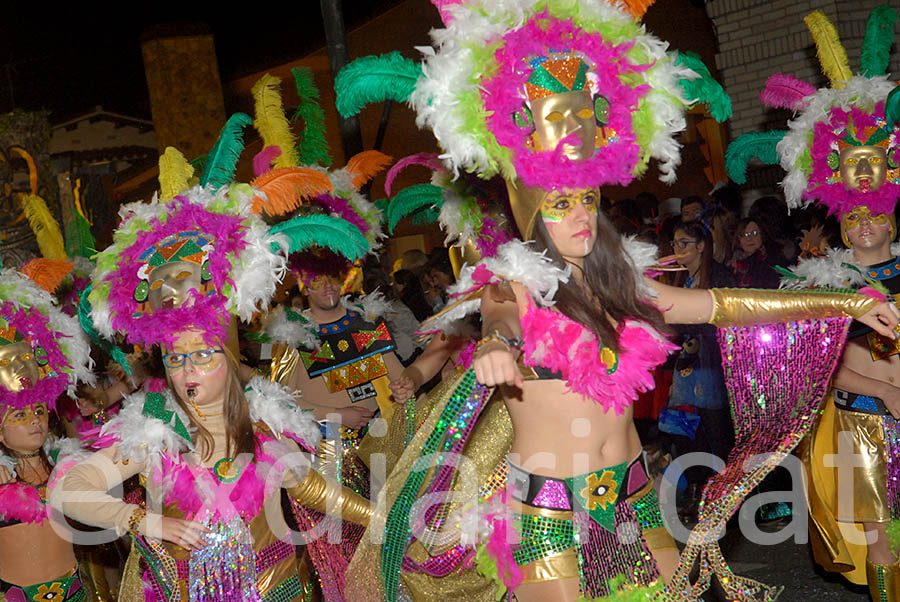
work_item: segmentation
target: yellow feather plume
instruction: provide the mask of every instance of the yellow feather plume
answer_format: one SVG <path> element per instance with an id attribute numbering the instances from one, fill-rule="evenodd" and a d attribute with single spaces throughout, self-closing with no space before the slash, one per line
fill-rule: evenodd
<path id="1" fill-rule="evenodd" d="M 275 168 L 290 167 L 298 166 L 299 160 L 296 150 L 297 140 L 291 131 L 289 123 L 284 113 L 279 78 L 266 74 L 251 88 L 255 103 L 255 112 L 254 125 L 263 140 L 263 147 L 276 146 L 281 150 L 281 154 L 275 163 Z"/>
<path id="2" fill-rule="evenodd" d="M 67 255 L 61 231 L 59 225 L 49 210 L 44 200 L 36 195 L 22 195 L 21 200 L 24 212 L 35 235 L 42 255 L 48 259 L 67 260 Z"/>
<path id="3" fill-rule="evenodd" d="M 176 195 L 188 189 L 194 173 L 194 168 L 185 158 L 181 152 L 171 146 L 166 148 L 164 154 L 160 156 L 159 163 L 160 201 L 165 202 L 169 201 Z"/>
<path id="4" fill-rule="evenodd" d="M 850 68 L 846 51 L 840 41 L 837 30 L 824 13 L 817 10 L 805 16 L 804 20 L 816 44 L 818 57 L 824 74 L 828 77 L 833 88 L 843 88 L 845 82 L 851 80 L 852 72 Z"/>

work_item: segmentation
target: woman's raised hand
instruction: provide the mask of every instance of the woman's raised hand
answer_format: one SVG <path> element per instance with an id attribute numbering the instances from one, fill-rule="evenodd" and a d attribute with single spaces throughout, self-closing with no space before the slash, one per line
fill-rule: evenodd
<path id="1" fill-rule="evenodd" d="M 521 388 L 525 382 L 518 368 L 514 350 L 500 341 L 490 341 L 479 346 L 473 364 L 477 381 L 484 386 L 513 385 Z"/>
<path id="2" fill-rule="evenodd" d="M 892 302 L 881 302 L 862 316 L 857 319 L 867 325 L 880 334 L 891 339 L 897 339 L 897 334 L 894 329 L 898 326 L 898 317 L 900 317 L 900 309 Z"/>

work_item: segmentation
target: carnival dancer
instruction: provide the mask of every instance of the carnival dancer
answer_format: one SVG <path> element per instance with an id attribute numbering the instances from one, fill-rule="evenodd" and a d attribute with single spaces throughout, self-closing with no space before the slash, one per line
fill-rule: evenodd
<path id="1" fill-rule="evenodd" d="M 46 504 L 46 487 L 54 463 L 61 467 L 78 457 L 80 446 L 76 440 L 57 439 L 49 433 L 50 412 L 55 411 L 57 400 L 63 393 L 74 394 L 77 381 L 93 384 L 89 345 L 75 318 L 65 316 L 54 303 L 49 293 L 21 273 L 8 269 L 0 272 L 0 463 L 0 600 L 15 602 L 38 599 L 69 600 L 77 601 L 93 599 L 83 587 L 72 543 L 50 521 L 49 508 Z"/>
<path id="2" fill-rule="evenodd" d="M 359 68 L 392 68 L 399 74 L 395 100 L 409 95 L 422 123 L 433 128 L 450 168 L 506 176 L 512 211 L 522 239 L 502 245 L 494 256 L 464 271 L 454 290 L 456 302 L 423 329 L 436 329 L 480 306 L 485 330 L 475 357 L 475 377 L 487 386 L 501 385 L 514 430 L 506 492 L 522 540 L 510 548 L 500 519 L 478 557 L 482 567 L 513 588 L 519 601 L 603 596 L 617 588 L 617 576 L 632 586 L 648 586 L 673 573 L 678 556 L 674 542 L 664 528 L 631 416 L 630 402 L 653 383 L 650 372 L 674 347 L 665 338 L 664 322 L 742 324 L 830 315 L 865 313 L 877 303 L 862 296 L 772 294 L 674 289 L 643 280 L 642 271 L 655 260 L 641 245 L 625 245 L 599 211 L 599 185 L 630 183 L 655 156 L 664 180 L 671 181 L 680 156 L 673 135 L 682 128 L 687 99 L 712 101 L 713 115 L 727 118 L 729 103 L 700 62 L 686 55 L 672 55 L 621 8 L 598 3 L 474 3 L 438 3 L 447 28 L 433 33 L 438 48 L 428 53 L 420 74 L 397 56 L 360 61 Z M 423 519 L 408 510 L 425 480 L 420 469 L 413 470 L 387 511 L 386 539 L 379 556 L 363 543 L 355 557 L 380 569 L 379 592 L 357 592 L 359 599 L 397 599 L 408 537 Z M 452 386 L 452 404 L 460 416 L 432 433 L 421 449 L 413 438 L 411 454 L 461 449 L 453 440 L 468 434 L 488 395 L 468 374 Z M 887 334 L 897 320 L 886 303 L 865 319 Z M 378 85 L 354 95 L 351 84 L 343 106 L 351 111 Z M 445 488 L 447 472 L 441 466 L 425 493 L 439 493 Z M 640 15 L 647 3 L 633 3 L 631 10 Z M 522 354 L 527 380 L 515 362 Z"/>
<path id="3" fill-rule="evenodd" d="M 854 76 L 833 25 L 817 10 L 804 19 L 815 39 L 823 69 L 832 87 L 818 89 L 785 73 L 771 76 L 761 97 L 767 105 L 794 109 L 797 113 L 786 131 L 744 134 L 728 148 L 728 170 L 735 182 L 744 180 L 747 158 L 754 155 L 769 163 L 779 162 L 788 173 L 783 183 L 788 205 L 795 208 L 806 202 L 819 202 L 840 219 L 844 249 L 830 249 L 825 257 L 802 260 L 781 282 L 788 288 L 821 287 L 850 287 L 895 300 L 900 288 L 900 248 L 891 245 L 897 234 L 894 210 L 900 191 L 900 172 L 897 161 L 900 127 L 900 93 L 886 75 L 897 12 L 885 4 L 871 12 L 867 25 L 859 75 Z M 896 488 L 896 456 L 900 439 L 900 390 L 894 384 L 900 349 L 892 338 L 882 336 L 857 322 L 850 327 L 849 340 L 812 436 L 807 439 L 801 454 L 807 467 L 812 546 L 816 562 L 858 584 L 867 583 L 873 601 L 900 601 L 900 566 L 887 534 L 891 521 L 900 517 L 900 492 Z"/>

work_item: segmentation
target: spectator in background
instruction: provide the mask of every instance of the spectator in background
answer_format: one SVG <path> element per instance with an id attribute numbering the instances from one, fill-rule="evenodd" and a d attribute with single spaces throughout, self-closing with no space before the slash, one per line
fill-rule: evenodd
<path id="1" fill-rule="evenodd" d="M 421 249 L 412 249 L 404 252 L 401 256 L 401 260 L 400 269 L 408 270 L 414 273 L 417 277 L 421 278 L 423 270 L 428 262 L 428 257 Z"/>
<path id="2" fill-rule="evenodd" d="M 693 195 L 683 198 L 681 201 L 681 221 L 685 223 L 701 220 L 704 216 L 705 208 L 703 201 L 699 196 Z"/>
<path id="3" fill-rule="evenodd" d="M 714 191 L 707 204 L 711 208 L 712 220 L 713 257 L 715 261 L 725 264 L 732 256 L 734 249 L 734 232 L 740 217 L 741 198 L 739 190 L 734 186 L 721 186 Z"/>
<path id="4" fill-rule="evenodd" d="M 791 265 L 797 257 L 797 248 L 795 244 L 796 233 L 785 203 L 781 200 L 772 196 L 764 196 L 753 202 L 747 216 L 756 222 L 767 237 L 766 244 L 769 253 L 770 261 L 773 265 Z"/>
<path id="5" fill-rule="evenodd" d="M 636 202 L 632 199 L 626 198 L 614 202 L 610 210 L 610 220 L 617 231 L 624 236 L 635 235 L 638 233 L 643 222 L 641 212 Z"/>
<path id="6" fill-rule="evenodd" d="M 412 363 L 425 346 L 417 340 L 416 333 L 419 327 L 419 322 L 411 310 L 394 296 L 394 291 L 390 285 L 388 277 L 382 270 L 371 270 L 365 272 L 363 283 L 363 290 L 368 294 L 378 290 L 384 294 L 388 304 L 388 308 L 383 315 L 389 330 L 395 342 L 397 355 L 404 367 Z"/>
<path id="7" fill-rule="evenodd" d="M 738 222 L 735 233 L 735 250 L 729 265 L 734 273 L 737 286 L 747 288 L 777 288 L 779 283 L 779 274 L 774 270 L 774 265 L 785 265 L 783 258 L 779 264 L 780 246 L 771 244 L 769 236 L 762 226 L 753 218 L 748 217 Z"/>
<path id="8" fill-rule="evenodd" d="M 432 309 L 426 300 L 424 291 L 418 277 L 411 270 L 401 269 L 393 274 L 394 286 L 394 290 L 397 298 L 401 301 L 411 310 L 415 317 L 419 322 L 423 321 L 432 315 Z"/>
<path id="9" fill-rule="evenodd" d="M 448 303 L 447 288 L 455 282 L 452 265 L 450 261 L 448 248 L 442 247 L 437 247 L 431 253 L 423 274 L 423 283 L 425 287 L 426 297 L 434 312 L 440 311 Z"/>

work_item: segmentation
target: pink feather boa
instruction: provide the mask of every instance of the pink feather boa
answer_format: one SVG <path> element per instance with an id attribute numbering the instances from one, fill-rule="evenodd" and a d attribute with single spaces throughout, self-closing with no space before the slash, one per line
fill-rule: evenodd
<path id="1" fill-rule="evenodd" d="M 631 120 L 650 87 L 645 85 L 632 87 L 625 83 L 629 77 L 650 67 L 631 63 L 626 56 L 634 42 L 615 46 L 607 43 L 599 33 L 588 33 L 576 27 L 573 22 L 552 19 L 546 11 L 533 17 L 522 27 L 513 30 L 502 40 L 502 44 L 495 54 L 498 70 L 483 82 L 482 95 L 489 128 L 500 145 L 512 151 L 516 174 L 527 185 L 549 189 L 564 188 L 583 189 L 606 185 L 629 185 L 639 168 L 640 152 Z M 533 151 L 525 145 L 531 132 L 516 126 L 512 116 L 522 108 L 526 82 L 532 71 L 527 62 L 531 57 L 547 54 L 547 48 L 566 48 L 576 47 L 594 67 L 591 71 L 591 92 L 605 97 L 609 102 L 609 126 L 617 135 L 589 159 L 573 161 L 563 155 L 562 144 L 555 150 Z"/>
<path id="2" fill-rule="evenodd" d="M 614 409 L 618 416 L 638 398 L 638 394 L 655 387 L 652 369 L 664 362 L 668 354 L 679 348 L 637 322 L 628 322 L 619 328 L 619 345 L 621 350 L 616 370 L 610 375 L 600 360 L 600 346 L 595 335 L 582 325 L 553 310 L 535 307 L 533 303 L 521 320 L 524 341 L 523 348 L 526 365 L 537 365 L 561 373 L 570 391 L 583 395 L 599 404 L 606 410 Z"/>
<path id="3" fill-rule="evenodd" d="M 6 521 L 18 520 L 27 523 L 42 523 L 47 517 L 45 504 L 36 487 L 26 484 L 14 482 L 0 486 L 0 518 Z"/>

